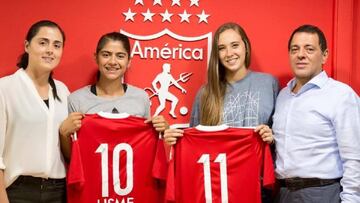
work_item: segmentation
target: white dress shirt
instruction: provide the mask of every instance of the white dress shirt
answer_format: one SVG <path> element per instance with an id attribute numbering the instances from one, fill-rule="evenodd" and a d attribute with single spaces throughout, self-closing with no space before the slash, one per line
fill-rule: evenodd
<path id="1" fill-rule="evenodd" d="M 355 92 L 347 85 L 329 78 L 325 72 L 323 71 L 312 79 L 301 88 L 297 94 L 291 92 L 295 84 L 295 79 L 291 80 L 278 96 L 275 111 L 273 118 L 273 130 L 276 143 L 276 174 L 279 179 L 298 177 L 305 178 L 311 178 L 332 179 L 342 177 L 341 182 L 344 191 L 339 195 L 343 202 L 360 202 L 360 103 L 359 98 Z"/>
<path id="2" fill-rule="evenodd" d="M 36 177 L 49 178 L 64 178 L 66 174 L 63 158 L 61 154 L 58 130 L 60 124 L 67 116 L 67 97 L 69 94 L 67 87 L 62 83 L 55 80 L 58 95 L 62 101 L 55 100 L 52 93 L 52 89 L 50 86 L 48 94 L 49 102 L 49 108 L 39 95 L 32 80 L 23 69 L 20 69 L 12 75 L 4 77 L 0 79 L 0 169 L 4 169 L 4 177 L 6 188 L 13 183 L 19 175 L 28 175 Z"/>

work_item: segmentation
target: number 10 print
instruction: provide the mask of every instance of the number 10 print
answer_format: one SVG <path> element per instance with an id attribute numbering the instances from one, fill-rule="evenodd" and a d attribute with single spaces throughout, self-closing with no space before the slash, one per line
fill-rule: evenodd
<path id="1" fill-rule="evenodd" d="M 132 191 L 133 187 L 133 151 L 130 145 L 125 143 L 117 144 L 113 150 L 113 161 L 112 163 L 113 167 L 112 172 L 113 170 L 113 188 L 116 193 L 121 196 L 127 195 Z M 108 166 L 109 168 L 108 159 L 108 144 L 101 144 L 94 153 L 101 153 L 102 188 L 102 197 L 109 197 L 109 184 L 108 186 L 109 181 Z M 126 187 L 122 189 L 120 185 L 119 165 L 125 165 L 127 174 Z M 126 154 L 126 164 L 120 164 L 120 152 L 125 150 Z"/>

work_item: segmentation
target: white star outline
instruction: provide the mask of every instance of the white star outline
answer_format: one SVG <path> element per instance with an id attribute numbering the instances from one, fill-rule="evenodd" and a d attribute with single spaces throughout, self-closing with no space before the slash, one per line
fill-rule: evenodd
<path id="1" fill-rule="evenodd" d="M 125 17 L 125 21 L 129 21 L 129 20 L 133 22 L 134 22 L 134 15 L 135 17 L 136 13 L 132 12 L 130 8 L 129 8 L 127 12 L 123 12 L 123 14 Z"/>
<path id="2" fill-rule="evenodd" d="M 135 5 L 140 4 L 144 6 L 143 0 L 135 0 L 134 6 Z"/>
<path id="3" fill-rule="evenodd" d="M 162 23 L 166 22 L 166 21 L 171 23 L 172 21 L 171 17 L 174 15 L 178 15 L 180 18 L 180 23 L 185 23 L 190 24 L 190 17 L 195 14 L 198 18 L 198 24 L 205 23 L 203 24 L 208 24 L 208 18 L 211 16 L 202 9 L 202 12 L 197 14 L 193 13 L 193 14 L 188 13 L 186 9 L 184 9 L 182 13 L 178 12 L 172 13 L 169 12 L 168 8 L 166 8 L 165 12 L 161 13 L 157 12 L 153 13 L 150 10 L 150 8 L 147 8 L 146 12 L 140 12 L 143 16 L 143 22 L 150 21 L 148 22 L 153 22 L 153 19 L 154 15 L 158 15 L 158 14 L 162 16 Z M 129 7 L 128 10 L 123 12 L 124 17 L 126 22 L 131 21 L 129 22 L 134 22 L 135 20 L 134 18 L 137 14 L 137 12 L 132 11 Z M 189 0 L 190 2 L 189 8 L 190 7 L 199 7 L 199 4 L 200 0 Z M 181 3 L 179 2 L 182 0 L 171 0 L 171 7 L 172 7 L 176 6 L 181 7 Z M 159 7 L 163 7 L 162 2 L 162 0 L 153 0 L 153 6 L 159 5 Z M 144 0 L 135 0 L 134 3 L 135 6 L 139 4 L 143 6 L 144 6 Z M 194 21 L 195 19 L 191 20 Z"/>
<path id="4" fill-rule="evenodd" d="M 167 22 L 171 22 L 171 17 L 173 14 L 168 12 L 167 8 L 165 11 L 165 13 L 160 13 L 160 14 L 163 18 L 162 17 L 162 22 L 169 21 Z"/>
<path id="5" fill-rule="evenodd" d="M 149 7 L 146 12 L 147 13 L 143 13 L 141 14 L 145 17 L 144 18 L 143 22 L 148 21 L 149 21 L 153 22 L 152 18 L 155 14 L 150 12 L 150 11 Z"/>
<path id="6" fill-rule="evenodd" d="M 181 18 L 180 23 L 183 23 L 185 21 L 188 23 L 190 23 L 189 19 L 191 15 L 190 13 L 189 15 L 185 9 L 184 12 L 182 14 L 178 14 Z"/>
<path id="7" fill-rule="evenodd" d="M 207 15 L 203 9 L 201 14 L 197 14 L 197 15 L 199 18 L 199 23 L 198 21 L 199 25 L 202 21 L 203 22 L 207 24 L 208 24 L 207 18 L 211 15 L 208 14 Z"/>
<path id="8" fill-rule="evenodd" d="M 172 0 L 172 2 L 171 6 L 178 5 L 180 7 L 181 6 L 180 1 L 181 0 Z"/>
<path id="9" fill-rule="evenodd" d="M 190 7 L 194 5 L 198 7 L 199 7 L 199 0 L 191 0 L 190 5 Z"/>
<path id="10" fill-rule="evenodd" d="M 162 6 L 162 4 L 161 0 L 154 0 L 153 3 L 154 6 L 158 4 L 161 6 Z"/>

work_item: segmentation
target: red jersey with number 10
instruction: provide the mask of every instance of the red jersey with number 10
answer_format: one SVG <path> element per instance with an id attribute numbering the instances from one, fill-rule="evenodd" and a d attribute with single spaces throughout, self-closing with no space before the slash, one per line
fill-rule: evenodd
<path id="1" fill-rule="evenodd" d="M 151 124 L 144 124 L 145 119 L 137 117 L 129 116 L 125 118 L 105 118 L 99 115 L 96 114 L 92 115 L 86 115 L 82 122 L 82 126 L 77 135 L 77 139 L 73 143 L 71 161 L 67 177 L 68 187 L 68 203 L 108 203 L 112 202 L 125 203 L 141 203 L 145 202 L 154 203 L 163 202 L 164 188 L 155 177 L 161 178 L 165 171 L 157 167 L 166 165 L 166 159 L 163 151 L 157 151 L 157 147 L 163 150 L 162 142 L 158 144 L 158 134 L 154 129 Z"/>
<path id="2" fill-rule="evenodd" d="M 196 128 L 191 128 L 185 129 L 183 137 L 179 138 L 175 148 L 167 182 L 167 199 L 181 203 L 261 203 L 261 184 L 270 186 L 275 182 L 273 164 L 269 146 L 263 142 L 258 134 L 254 132 L 254 129 L 236 128 L 231 128 L 224 126 L 199 126 Z"/>

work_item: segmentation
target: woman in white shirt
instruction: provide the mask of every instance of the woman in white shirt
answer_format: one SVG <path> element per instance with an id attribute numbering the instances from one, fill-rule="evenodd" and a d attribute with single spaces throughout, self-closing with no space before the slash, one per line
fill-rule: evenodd
<path id="1" fill-rule="evenodd" d="M 13 74 L 0 79 L 0 199 L 1 203 L 32 202 L 38 202 L 57 203 L 66 202 L 65 181 L 65 170 L 64 161 L 60 151 L 59 134 L 59 127 L 61 123 L 67 116 L 67 98 L 69 91 L 63 83 L 52 78 L 52 71 L 59 63 L 62 55 L 65 38 L 63 30 L 55 23 L 44 19 L 32 25 L 27 34 L 24 47 L 25 51 L 21 56 L 17 65 L 19 69 Z"/>

